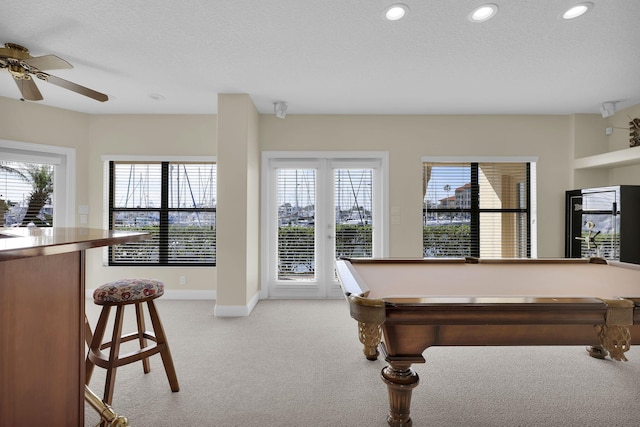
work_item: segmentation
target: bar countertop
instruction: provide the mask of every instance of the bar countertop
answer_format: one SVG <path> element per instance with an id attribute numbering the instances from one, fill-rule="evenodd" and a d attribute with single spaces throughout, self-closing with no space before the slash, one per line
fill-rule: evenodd
<path id="1" fill-rule="evenodd" d="M 144 240 L 150 237 L 149 233 L 119 231 L 89 228 L 67 228 L 55 227 L 45 228 L 28 227 L 24 228 L 0 228 L 0 261 L 22 258 L 57 254 L 134 241 Z"/>

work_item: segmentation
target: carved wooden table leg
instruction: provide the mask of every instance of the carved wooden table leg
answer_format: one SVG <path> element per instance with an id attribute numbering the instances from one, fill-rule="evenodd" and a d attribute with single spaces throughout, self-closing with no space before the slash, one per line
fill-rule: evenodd
<path id="1" fill-rule="evenodd" d="M 368 360 L 376 360 L 379 354 L 378 347 L 381 341 L 381 327 L 379 324 L 375 324 L 362 322 L 358 322 L 359 340 L 364 346 L 363 352 Z"/>
<path id="2" fill-rule="evenodd" d="M 412 421 L 410 417 L 410 407 L 412 391 L 419 383 L 419 379 L 418 375 L 411 367 L 411 362 L 389 362 L 389 366 L 383 368 L 381 374 L 383 381 L 387 384 L 390 404 L 390 411 L 387 420 L 389 425 L 393 427 L 407 427 L 412 426 Z"/>

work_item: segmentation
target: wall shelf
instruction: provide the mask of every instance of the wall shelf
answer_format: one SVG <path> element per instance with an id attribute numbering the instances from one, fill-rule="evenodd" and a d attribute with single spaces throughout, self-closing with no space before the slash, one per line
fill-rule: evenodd
<path id="1" fill-rule="evenodd" d="M 574 169 L 604 168 L 608 168 L 640 164 L 640 146 L 632 147 L 632 148 L 614 151 L 596 155 L 580 158 L 574 160 Z"/>

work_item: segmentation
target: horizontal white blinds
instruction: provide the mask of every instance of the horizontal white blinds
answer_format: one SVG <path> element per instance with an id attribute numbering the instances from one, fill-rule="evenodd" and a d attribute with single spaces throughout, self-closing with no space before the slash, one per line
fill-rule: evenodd
<path id="1" fill-rule="evenodd" d="M 115 229 L 145 231 L 154 236 L 149 240 L 118 245 L 111 250 L 110 263 L 122 265 L 215 265 L 216 259 L 216 163 L 126 162 L 111 162 L 110 175 L 110 201 L 111 227 Z"/>
<path id="2" fill-rule="evenodd" d="M 468 163 L 435 163 L 425 162 L 423 166 L 423 189 L 424 193 L 423 224 L 423 249 L 425 257 L 449 257 L 472 256 L 488 258 L 530 257 L 530 201 L 529 164 L 524 162 Z"/>
<path id="3" fill-rule="evenodd" d="M 55 167 L 50 164 L 0 160 L 0 226 L 10 227 L 25 226 L 31 223 L 40 227 L 48 227 L 53 226 L 54 217 L 53 196 Z"/>
<path id="4" fill-rule="evenodd" d="M 373 168 L 359 169 L 334 169 L 334 185 L 335 199 L 334 203 L 335 215 L 335 257 L 372 257 L 373 253 L 372 241 L 373 207 Z"/>
<path id="5" fill-rule="evenodd" d="M 278 280 L 313 280 L 316 276 L 317 235 L 318 231 L 316 219 L 318 181 L 318 170 L 311 168 L 277 168 L 278 241 Z M 323 212 L 332 212 L 332 216 L 327 219 L 334 224 L 326 224 L 336 232 L 329 232 L 335 239 L 335 257 L 371 257 L 373 253 L 372 238 L 373 208 L 373 169 L 367 168 L 332 169 L 332 189 L 321 189 L 327 194 L 333 190 L 332 207 L 322 206 Z M 323 232 L 320 238 L 326 237 Z"/>
<path id="6" fill-rule="evenodd" d="M 316 232 L 315 221 L 316 197 L 316 169 L 306 169 L 282 168 L 277 170 L 278 241 L 278 261 L 277 276 L 278 280 L 310 280 L 315 278 L 315 236 Z"/>

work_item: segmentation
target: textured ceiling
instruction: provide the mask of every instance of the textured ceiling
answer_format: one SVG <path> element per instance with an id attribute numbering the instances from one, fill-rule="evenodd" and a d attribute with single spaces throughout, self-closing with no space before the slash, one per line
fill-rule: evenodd
<path id="1" fill-rule="evenodd" d="M 590 0 L 596 5 L 588 14 L 569 22 L 558 18 L 561 13 L 579 0 L 492 0 L 499 5 L 498 15 L 485 23 L 471 23 L 466 16 L 483 0 L 405 0 L 411 11 L 403 20 L 390 22 L 383 19 L 383 11 L 394 0 L 55 0 L 41 1 L 23 0 L 3 5 L 0 15 L 0 45 L 9 42 L 26 46 L 34 57 L 52 53 L 72 63 L 74 69 L 49 71 L 54 75 L 108 94 L 111 100 L 101 103 L 36 79 L 44 98 L 41 104 L 95 114 L 140 113 L 216 114 L 218 93 L 249 93 L 260 113 L 272 113 L 274 101 L 287 101 L 289 114 L 553 114 L 598 113 L 603 101 L 619 101 L 618 108 L 640 103 L 640 8 L 637 0 Z M 7 70 L 0 70 L 0 97 L 20 98 L 18 90 Z M 153 100 L 152 94 L 161 94 L 164 100 Z"/>

